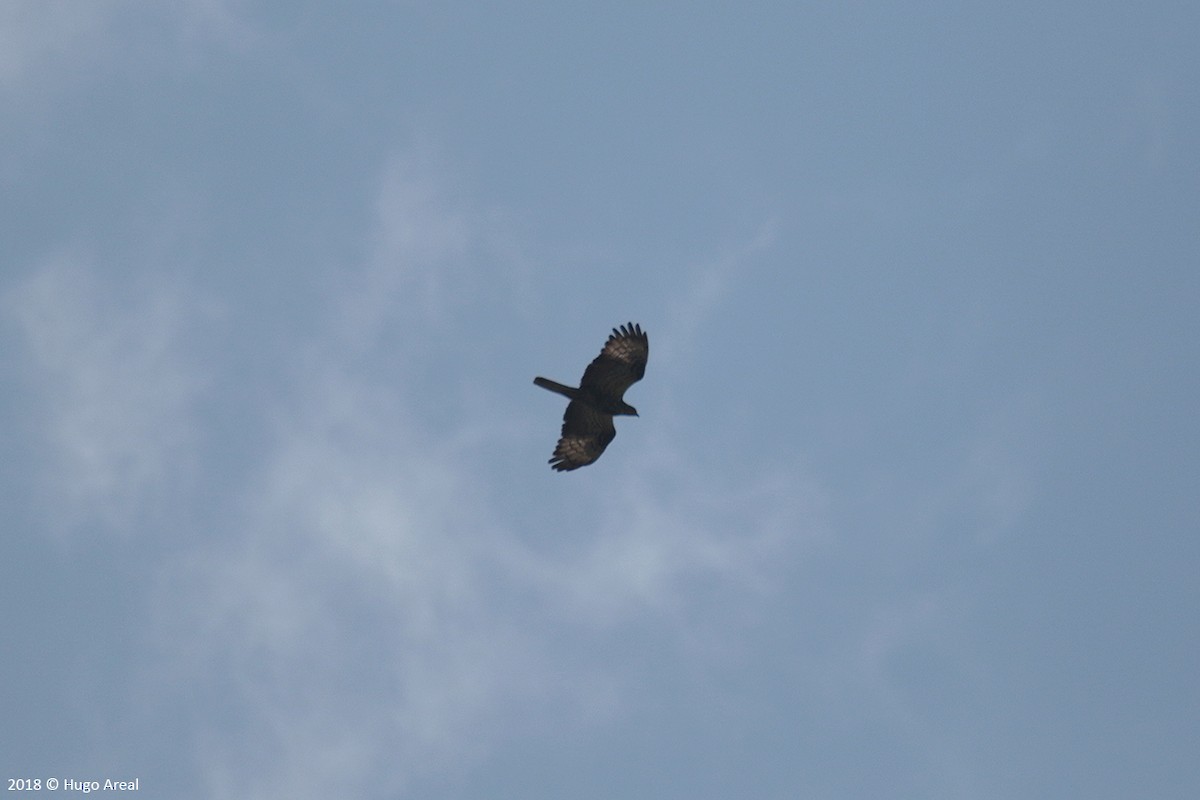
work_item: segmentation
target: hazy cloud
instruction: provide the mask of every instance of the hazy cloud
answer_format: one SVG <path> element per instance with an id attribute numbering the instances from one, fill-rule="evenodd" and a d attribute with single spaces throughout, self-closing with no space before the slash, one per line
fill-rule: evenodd
<path id="1" fill-rule="evenodd" d="M 396 393 L 391 375 L 345 369 L 346 357 L 377 332 L 445 307 L 438 281 L 488 280 L 460 259 L 478 238 L 469 214 L 446 197 L 433 172 L 393 164 L 386 173 L 380 204 L 380 251 L 329 305 L 335 312 L 319 342 L 294 343 L 306 360 L 286 403 L 264 410 L 272 441 L 239 498 L 230 500 L 226 532 L 165 572 L 164 584 L 178 600 L 159 611 L 163 642 L 175 640 L 180 630 L 195 630 L 194 644 L 171 669 L 241 698 L 247 716 L 236 734 L 215 718 L 202 720 L 210 740 L 203 757 L 214 794 L 232 796 L 249 786 L 251 796 L 317 797 L 345 791 L 369 773 L 400 787 L 459 770 L 514 729 L 552 717 L 574 724 L 621 715 L 627 694 L 639 691 L 619 664 L 581 667 L 572 648 L 628 624 L 662 626 L 664 641 L 678 647 L 705 635 L 714 598 L 752 598 L 769 588 L 779 556 L 805 535 L 807 488 L 792 478 L 748 476 L 734 485 L 694 472 L 665 445 L 640 478 L 589 476 L 606 495 L 576 499 L 595 504 L 549 548 L 524 539 L 519 525 L 491 502 L 487 471 L 458 435 L 509 437 L 508 428 L 490 429 L 468 405 L 446 434 L 420 424 L 407 399 L 433 389 L 412 369 L 412 384 Z M 424 337 L 410 346 L 439 353 L 464 334 L 448 321 L 438 337 Z M 560 481 L 560 504 L 580 488 Z"/>
<path id="2" fill-rule="evenodd" d="M 6 293 L 4 306 L 28 357 L 30 386 L 43 447 L 34 467 L 43 474 L 48 509 L 66 526 L 92 519 L 124 532 L 134 520 L 160 507 L 190 466 L 195 433 L 190 414 L 194 396 L 203 384 L 200 372 L 188 360 L 182 340 L 190 312 L 180 292 L 166 284 L 149 281 L 115 290 L 99 281 L 88 259 L 61 254 L 46 260 Z"/>

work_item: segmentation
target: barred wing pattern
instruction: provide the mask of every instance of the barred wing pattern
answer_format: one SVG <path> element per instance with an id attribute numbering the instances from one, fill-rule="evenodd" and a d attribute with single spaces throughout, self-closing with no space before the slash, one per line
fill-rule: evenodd
<path id="1" fill-rule="evenodd" d="M 567 471 L 591 464 L 599 458 L 616 434 L 612 415 L 601 412 L 581 402 L 572 401 L 565 412 L 561 436 L 549 462 L 554 470 Z"/>
<path id="2" fill-rule="evenodd" d="M 613 330 L 601 352 L 586 369 L 581 381 L 580 389 L 593 395 L 605 406 L 619 405 L 626 389 L 643 377 L 648 359 L 648 338 L 638 325 L 630 323 Z"/>

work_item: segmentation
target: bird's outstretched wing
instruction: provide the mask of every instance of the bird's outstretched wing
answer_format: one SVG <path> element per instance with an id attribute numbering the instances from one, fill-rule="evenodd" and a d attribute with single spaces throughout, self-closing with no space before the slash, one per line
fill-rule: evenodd
<path id="1" fill-rule="evenodd" d="M 649 350 L 648 337 L 637 324 L 631 322 L 613 331 L 600 353 L 586 369 L 580 384 L 580 389 L 592 393 L 595 397 L 605 398 L 613 402 L 620 401 L 625 391 L 644 376 Z"/>
<path id="2" fill-rule="evenodd" d="M 583 402 L 571 401 L 566 409 L 560 438 L 549 463 L 556 471 L 567 471 L 591 464 L 598 459 L 616 434 L 612 415 L 601 412 Z"/>

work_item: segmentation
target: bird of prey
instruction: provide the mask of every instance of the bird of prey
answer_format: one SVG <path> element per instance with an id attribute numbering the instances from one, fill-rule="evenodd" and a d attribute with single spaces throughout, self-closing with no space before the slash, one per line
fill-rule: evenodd
<path id="1" fill-rule="evenodd" d="M 570 398 L 563 420 L 561 435 L 549 464 L 557 471 L 573 470 L 596 461 L 616 435 L 613 419 L 615 415 L 638 415 L 636 409 L 623 401 L 625 390 L 644 376 L 649 350 L 648 337 L 639 326 L 631 322 L 614 329 L 600 353 L 585 370 L 578 389 L 540 377 L 533 379 L 536 385 Z"/>

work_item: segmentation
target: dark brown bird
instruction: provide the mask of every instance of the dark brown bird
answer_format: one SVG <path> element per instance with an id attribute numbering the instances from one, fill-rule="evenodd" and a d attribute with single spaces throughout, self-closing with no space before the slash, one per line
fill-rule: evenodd
<path id="1" fill-rule="evenodd" d="M 572 399 L 565 411 L 560 439 L 549 463 L 557 471 L 568 471 L 590 464 L 597 460 L 616 434 L 612 418 L 617 415 L 638 415 L 636 409 L 624 402 L 623 395 L 628 388 L 643 377 L 649 353 L 648 337 L 638 325 L 631 322 L 614 329 L 601 352 L 586 369 L 577 389 L 540 377 L 534 379 L 534 384 Z"/>

